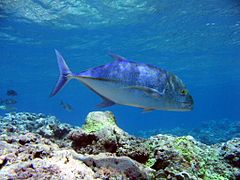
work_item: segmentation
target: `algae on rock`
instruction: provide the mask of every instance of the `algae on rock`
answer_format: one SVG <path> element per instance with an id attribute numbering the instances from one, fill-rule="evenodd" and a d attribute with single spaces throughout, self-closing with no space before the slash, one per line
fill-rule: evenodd
<path id="1" fill-rule="evenodd" d="M 93 133 L 99 131 L 104 128 L 106 127 L 110 127 L 114 126 L 117 127 L 116 122 L 114 115 L 110 112 L 109 111 L 105 112 L 104 112 L 96 111 L 98 112 L 93 112 L 89 113 L 86 119 L 86 121 L 84 125 L 82 127 L 83 130 L 88 133 Z"/>

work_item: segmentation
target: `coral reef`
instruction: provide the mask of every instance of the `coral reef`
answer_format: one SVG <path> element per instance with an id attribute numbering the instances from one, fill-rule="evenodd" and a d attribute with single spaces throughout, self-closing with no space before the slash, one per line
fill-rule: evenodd
<path id="1" fill-rule="evenodd" d="M 87 166 L 81 161 L 74 159 L 74 150 L 61 150 L 58 146 L 47 139 L 42 138 L 38 135 L 30 133 L 28 133 L 19 137 L 16 135 L 9 136 L 1 135 L 0 140 L 0 174 L 2 179 L 67 179 L 94 179 L 94 173 L 91 168 Z"/>
<path id="2" fill-rule="evenodd" d="M 233 138 L 240 138 L 240 121 L 238 120 L 233 121 L 229 119 L 222 119 L 218 120 L 213 120 L 205 122 L 203 122 L 201 126 L 192 130 L 191 135 L 202 142 L 206 143 L 207 144 L 214 144 L 218 143 L 225 142 L 232 139 Z"/>
<path id="3" fill-rule="evenodd" d="M 232 121 L 228 119 L 222 119 L 218 120 L 212 120 L 204 122 L 198 127 L 191 130 L 178 127 L 179 128 L 169 129 L 156 129 L 144 131 L 140 131 L 135 134 L 137 136 L 147 138 L 154 135 L 159 134 L 169 134 L 179 136 L 190 135 L 194 137 L 197 140 L 209 145 L 218 143 L 225 142 L 232 139 L 233 138 L 240 138 L 240 121 Z"/>
<path id="4" fill-rule="evenodd" d="M 220 146 L 220 150 L 221 154 L 228 163 L 235 167 L 240 168 L 240 139 L 238 138 L 234 138 L 236 139 L 233 139 L 227 142 L 221 144 Z"/>
<path id="5" fill-rule="evenodd" d="M 87 115 L 86 122 L 81 129 L 77 129 L 69 134 L 69 139 L 72 140 L 72 146 L 76 151 L 80 153 L 97 154 L 101 152 L 106 152 L 115 153 L 119 156 L 128 156 L 133 159 L 141 163 L 145 163 L 148 159 L 149 153 L 146 151 L 147 147 L 144 142 L 146 140 L 131 136 L 118 127 L 116 124 L 115 118 L 112 113 L 108 112 L 94 112 Z"/>
<path id="6" fill-rule="evenodd" d="M 148 138 L 138 138 L 130 135 L 117 126 L 115 117 L 112 113 L 108 112 L 91 112 L 87 117 L 85 123 L 82 127 L 76 127 L 66 124 L 61 123 L 54 117 L 41 114 L 27 113 L 12 113 L 0 118 L 0 176 L 4 179 L 50 179 L 93 179 L 181 179 L 236 179 L 240 178 L 240 139 L 233 139 L 223 143 L 209 146 L 196 140 L 191 136 L 183 136 L 179 137 L 159 134 Z"/>

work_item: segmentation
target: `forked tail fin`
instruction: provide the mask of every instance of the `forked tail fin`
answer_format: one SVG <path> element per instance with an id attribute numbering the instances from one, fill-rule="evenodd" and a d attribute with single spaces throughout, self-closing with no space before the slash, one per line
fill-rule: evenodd
<path id="1" fill-rule="evenodd" d="M 70 79 L 71 76 L 72 78 L 72 73 L 66 63 L 64 59 L 60 53 L 55 49 L 55 52 L 57 57 L 57 61 L 59 69 L 60 75 L 58 81 L 56 85 L 52 91 L 50 95 L 50 97 L 51 97 L 57 94 Z"/>

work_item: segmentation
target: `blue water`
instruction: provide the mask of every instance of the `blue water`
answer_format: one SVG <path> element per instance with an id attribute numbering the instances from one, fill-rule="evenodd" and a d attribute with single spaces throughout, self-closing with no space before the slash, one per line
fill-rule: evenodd
<path id="1" fill-rule="evenodd" d="M 19 94 L 15 98 L 18 102 L 15 106 L 18 111 L 40 112 L 57 116 L 61 121 L 81 126 L 86 116 L 90 111 L 101 110 L 94 106 L 102 101 L 99 97 L 77 81 L 71 81 L 57 96 L 52 98 L 48 97 L 58 78 L 58 69 L 54 52 L 55 48 L 59 50 L 66 60 L 73 72 L 77 72 L 113 61 L 106 53 L 111 51 L 138 62 L 143 62 L 161 67 L 176 74 L 184 81 L 193 97 L 195 102 L 194 110 L 190 112 L 178 112 L 156 111 L 148 113 L 143 113 L 137 108 L 118 105 L 103 109 L 113 111 L 117 118 L 119 126 L 130 133 L 145 130 L 160 128 L 168 129 L 178 127 L 191 128 L 199 126 L 202 121 L 228 119 L 232 121 L 240 120 L 240 109 L 239 105 L 240 97 L 240 2 L 236 0 L 170 1 L 137 0 L 119 1 L 72 1 L 43 1 L 37 0 L 19 1 L 14 2 L 5 0 L 0 2 L 0 91 L 1 99 L 9 98 L 5 95 L 7 89 L 15 89 Z M 71 105 L 75 109 L 71 112 L 66 111 L 59 105 L 61 100 Z M 6 111 L 1 111 L 2 115 Z"/>

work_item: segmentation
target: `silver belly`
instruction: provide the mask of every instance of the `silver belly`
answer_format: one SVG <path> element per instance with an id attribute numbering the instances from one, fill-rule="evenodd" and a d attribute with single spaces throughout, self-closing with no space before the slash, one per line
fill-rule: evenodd
<path id="1" fill-rule="evenodd" d="M 145 94 L 143 91 L 135 90 L 128 89 L 128 88 L 123 86 L 122 84 L 110 81 L 106 81 L 91 79 L 78 77 L 77 79 L 93 89 L 95 91 L 101 95 L 114 102 L 118 104 L 140 107 L 144 108 L 145 107 L 154 107 L 156 102 Z"/>

